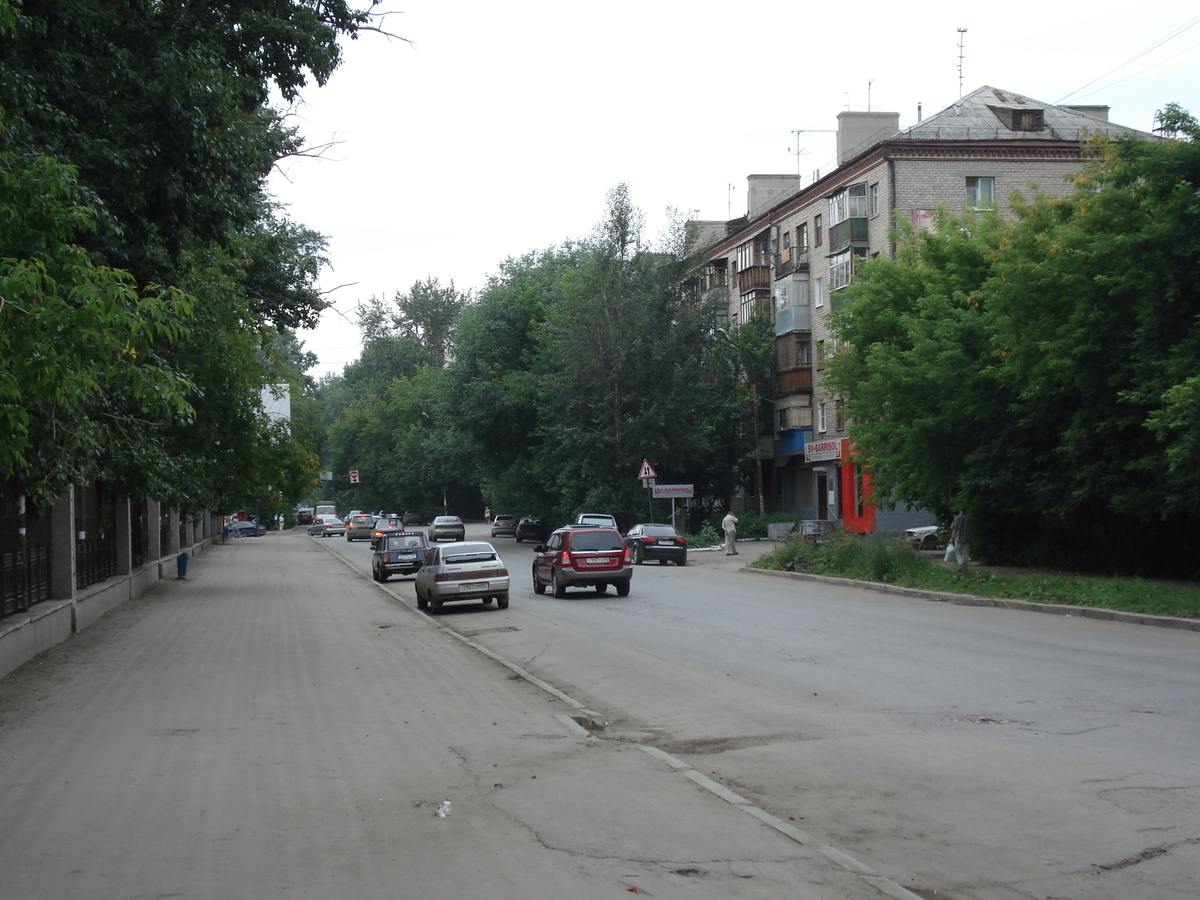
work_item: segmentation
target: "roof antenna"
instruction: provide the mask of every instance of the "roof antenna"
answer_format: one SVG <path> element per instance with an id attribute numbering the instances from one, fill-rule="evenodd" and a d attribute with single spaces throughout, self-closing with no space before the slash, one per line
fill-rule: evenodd
<path id="1" fill-rule="evenodd" d="M 873 83 L 874 79 L 868 79 L 867 84 L 867 111 L 869 112 L 871 109 L 871 86 Z"/>
<path id="2" fill-rule="evenodd" d="M 963 92 L 963 48 L 964 36 L 968 29 L 964 28 L 956 28 L 959 35 L 959 46 L 958 68 L 959 76 L 959 95 L 961 100 Z"/>

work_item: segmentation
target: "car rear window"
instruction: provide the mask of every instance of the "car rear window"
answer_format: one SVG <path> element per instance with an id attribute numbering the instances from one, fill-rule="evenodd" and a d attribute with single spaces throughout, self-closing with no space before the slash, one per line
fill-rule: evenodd
<path id="1" fill-rule="evenodd" d="M 575 551 L 603 551 L 620 550 L 623 546 L 620 536 L 614 532 L 585 532 L 573 534 L 570 541 L 570 550 Z"/>
<path id="2" fill-rule="evenodd" d="M 643 527 L 643 533 L 648 535 L 663 536 L 676 536 L 677 533 L 673 527 L 665 525 L 647 525 Z"/>
<path id="3" fill-rule="evenodd" d="M 494 551 L 480 550 L 482 551 L 457 552 L 451 555 L 447 555 L 443 557 L 443 562 L 447 564 L 458 564 L 472 562 L 479 562 L 492 561 L 498 559 Z"/>

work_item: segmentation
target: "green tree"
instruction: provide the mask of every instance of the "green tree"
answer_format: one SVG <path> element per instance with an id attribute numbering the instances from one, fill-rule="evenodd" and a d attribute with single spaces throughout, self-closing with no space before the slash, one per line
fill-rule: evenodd
<path id="1" fill-rule="evenodd" d="M 832 381 L 849 399 L 853 436 L 899 497 L 943 509 L 954 498 L 970 499 L 984 551 L 998 560 L 1023 560 L 1092 569 L 1162 573 L 1191 572 L 1200 537 L 1199 494 L 1190 426 L 1197 421 L 1195 387 L 1200 371 L 1200 302 L 1194 289 L 1200 261 L 1200 144 L 1195 120 L 1174 105 L 1167 110 L 1179 137 L 1165 141 L 1126 140 L 1094 146 L 1096 160 L 1077 176 L 1077 191 L 1068 198 L 1014 198 L 1015 221 L 940 218 L 937 233 L 912 238 L 895 261 L 870 264 L 838 320 L 839 335 L 849 343 L 834 359 Z"/>

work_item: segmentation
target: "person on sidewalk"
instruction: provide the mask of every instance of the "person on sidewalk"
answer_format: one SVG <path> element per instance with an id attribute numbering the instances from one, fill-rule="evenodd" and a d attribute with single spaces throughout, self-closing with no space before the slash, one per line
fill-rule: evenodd
<path id="1" fill-rule="evenodd" d="M 726 515 L 722 521 L 721 526 L 724 532 L 725 538 L 725 547 L 726 555 L 737 555 L 736 544 L 736 527 L 739 520 L 730 510 Z"/>
<path id="2" fill-rule="evenodd" d="M 960 507 L 959 513 L 952 522 L 950 539 L 953 545 L 959 571 L 965 573 L 968 569 L 970 561 L 969 549 L 972 538 L 972 524 L 965 507 Z"/>

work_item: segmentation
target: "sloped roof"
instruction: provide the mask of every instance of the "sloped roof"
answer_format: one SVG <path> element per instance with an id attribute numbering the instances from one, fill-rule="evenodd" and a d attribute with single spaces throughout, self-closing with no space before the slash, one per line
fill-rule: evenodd
<path id="1" fill-rule="evenodd" d="M 960 98 L 957 102 L 921 122 L 898 133 L 887 142 L 922 141 L 997 140 L 1026 141 L 1082 141 L 1099 132 L 1113 138 L 1129 135 L 1153 138 L 1150 134 L 1110 122 L 1064 106 L 1057 106 L 1013 92 L 989 86 L 984 86 Z"/>

